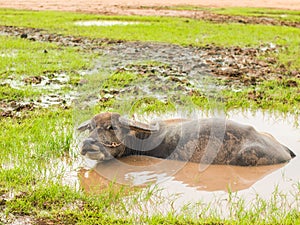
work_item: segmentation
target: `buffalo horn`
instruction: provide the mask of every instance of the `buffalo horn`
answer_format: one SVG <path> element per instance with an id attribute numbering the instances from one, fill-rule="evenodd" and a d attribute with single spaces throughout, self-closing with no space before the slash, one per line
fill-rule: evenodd
<path id="1" fill-rule="evenodd" d="M 119 121 L 123 126 L 127 126 L 133 129 L 136 129 L 144 131 L 153 132 L 158 131 L 159 129 L 159 124 L 157 123 L 153 125 L 151 123 L 151 125 L 144 123 L 131 120 L 128 119 L 120 116 Z"/>

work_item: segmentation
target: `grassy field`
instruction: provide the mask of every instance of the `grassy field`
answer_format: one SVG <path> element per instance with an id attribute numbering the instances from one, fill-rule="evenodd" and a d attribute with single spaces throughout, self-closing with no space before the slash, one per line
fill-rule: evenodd
<path id="1" fill-rule="evenodd" d="M 79 81 L 83 79 L 82 71 L 89 72 L 94 68 L 93 64 L 99 53 L 77 47 L 66 47 L 55 43 L 37 42 L 19 38 L 0 35 L 0 103 L 2 108 L 16 104 L 34 104 L 38 106 L 30 110 L 18 110 L 9 116 L 2 115 L 0 121 L 1 130 L 0 137 L 1 156 L 0 161 L 0 224 L 11 223 L 17 219 L 29 219 L 34 224 L 168 224 L 298 224 L 300 219 L 300 213 L 294 210 L 284 211 L 277 202 L 261 202 L 261 207 L 244 211 L 242 201 L 231 205 L 236 212 L 230 219 L 223 219 L 213 213 L 202 218 L 172 213 L 167 215 L 143 216 L 138 219 L 127 211 L 121 197 L 130 190 L 109 188 L 99 195 L 91 195 L 72 186 L 66 186 L 63 181 L 64 173 L 79 158 L 78 152 L 74 152 L 73 140 L 74 126 L 78 121 L 78 106 L 65 104 L 64 97 L 73 91 L 87 91 L 98 86 L 100 80 L 103 88 L 121 88 L 138 81 L 143 82 L 145 78 L 135 73 L 118 73 L 108 74 L 96 70 L 90 86 L 80 87 Z M 203 46 L 210 44 L 221 46 L 258 46 L 271 43 L 282 46 L 281 50 L 273 55 L 278 62 L 274 67 L 286 66 L 288 71 L 300 71 L 300 32 L 299 28 L 264 25 L 229 23 L 218 24 L 204 21 L 182 18 L 147 17 L 104 16 L 73 13 L 6 10 L 2 9 L 0 13 L 0 26 L 26 27 L 43 29 L 43 33 L 57 33 L 64 36 L 71 35 L 76 37 L 101 38 L 129 41 L 149 41 L 162 42 L 188 46 Z M 227 89 L 219 93 L 226 109 L 239 108 L 264 109 L 299 114 L 300 104 L 299 79 L 288 74 L 283 74 L 281 79 L 268 80 L 253 86 L 247 86 L 237 93 Z M 299 12 L 258 9 L 220 9 L 215 12 L 233 15 L 269 16 L 290 21 L 300 21 Z M 111 20 L 138 21 L 142 24 L 127 26 L 97 27 L 77 27 L 74 22 L 82 20 Z M 155 99 L 148 99 L 138 105 L 132 110 L 145 112 L 174 110 L 176 105 L 172 100 L 163 104 Z M 59 87 L 46 89 L 32 85 L 31 80 L 40 77 L 54 83 L 56 74 L 66 74 L 67 78 L 64 82 L 58 82 Z M 109 110 L 125 111 L 129 105 L 117 105 L 115 98 L 106 102 L 97 104 L 91 109 L 92 113 Z M 209 109 L 216 104 L 208 100 L 206 96 L 199 94 L 187 98 L 200 108 Z M 38 107 L 44 96 L 56 95 L 63 100 L 58 104 L 50 104 L 46 107 Z M 64 159 L 68 161 L 67 165 L 58 167 L 59 162 Z M 249 94 L 254 92 L 260 98 L 249 98 Z M 10 86 L 13 81 L 17 82 L 16 86 Z M 289 16 L 278 18 L 282 14 Z M 98 90 L 93 93 L 97 96 Z"/>
<path id="2" fill-rule="evenodd" d="M 299 106 L 299 94 L 297 90 L 299 86 L 299 79 L 289 75 L 300 69 L 300 46 L 299 42 L 300 32 L 298 28 L 283 26 L 275 26 L 255 24 L 224 23 L 220 24 L 190 19 L 181 18 L 147 17 L 105 16 L 94 15 L 51 12 L 35 12 L 21 11 L 1 10 L 1 15 L 0 24 L 12 26 L 41 28 L 51 33 L 56 33 L 64 35 L 81 36 L 91 38 L 108 38 L 114 40 L 137 41 L 150 41 L 163 42 L 183 45 L 204 46 L 207 44 L 213 44 L 219 46 L 258 46 L 271 43 L 283 47 L 276 53 L 272 53 L 271 57 L 275 58 L 276 62 L 272 67 L 278 69 L 283 66 L 287 68 L 286 74 L 281 74 L 282 80 L 266 81 L 261 83 L 260 87 L 250 87 L 237 93 L 233 93 L 225 91 L 220 94 L 228 103 L 226 107 L 230 108 L 239 107 L 248 107 L 270 109 L 270 108 L 281 111 L 298 113 Z M 252 15 L 256 12 L 258 16 L 265 15 L 280 15 L 285 12 L 293 18 L 283 17 L 289 21 L 295 21 L 299 16 L 298 12 L 288 11 L 265 10 L 264 12 L 260 9 L 221 9 L 216 12 L 237 15 Z M 140 24 L 128 26 L 113 26 L 109 27 L 101 26 L 91 26 L 87 27 L 74 25 L 76 21 L 95 20 L 104 20 L 138 21 Z M 258 102 L 248 97 L 254 91 L 258 90 L 260 98 Z M 75 64 L 78 62 L 72 59 L 76 55 L 68 57 L 69 62 Z M 293 87 L 287 87 L 290 81 L 298 83 Z M 203 104 L 201 99 L 197 99 L 198 105 Z M 39 60 L 45 60 L 42 58 L 38 56 Z M 43 54 L 43 49 L 38 53 Z M 51 63 L 45 65 L 51 67 Z M 3 76 L 8 73 L 2 72 Z M 45 68 L 34 67 L 41 69 L 47 69 Z M 38 65 L 41 62 L 36 61 Z"/>

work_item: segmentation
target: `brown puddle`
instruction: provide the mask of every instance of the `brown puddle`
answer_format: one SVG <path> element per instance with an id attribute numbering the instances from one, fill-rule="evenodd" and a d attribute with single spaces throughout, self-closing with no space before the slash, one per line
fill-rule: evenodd
<path id="1" fill-rule="evenodd" d="M 116 160 L 112 160 L 108 162 L 100 163 L 92 170 L 88 170 L 82 169 L 79 174 L 79 178 L 82 185 L 86 191 L 99 192 L 104 188 L 109 186 L 112 181 L 119 184 L 124 184 L 132 186 L 144 186 L 148 184 L 158 184 L 167 180 L 177 181 L 190 187 L 194 187 L 198 190 L 213 191 L 237 191 L 249 188 L 257 181 L 269 174 L 283 167 L 285 164 L 274 165 L 270 166 L 250 167 L 215 165 L 211 165 L 201 172 L 198 163 L 182 162 L 170 160 L 166 160 L 145 156 L 130 156 Z"/>
<path id="2" fill-rule="evenodd" d="M 244 112 L 238 111 L 228 113 L 228 118 L 239 122 L 253 125 L 257 130 L 270 133 L 283 144 L 289 147 L 298 156 L 286 164 L 282 164 L 269 166 L 251 167 L 246 167 L 218 165 L 211 165 L 202 171 L 199 164 L 195 163 L 166 160 L 143 156 L 131 156 L 129 157 L 96 164 L 92 169 L 81 169 L 78 173 L 79 182 L 81 187 L 86 191 L 92 193 L 98 193 L 104 190 L 113 181 L 115 185 L 127 184 L 131 187 L 135 186 L 146 187 L 156 187 L 162 191 L 151 201 L 163 201 L 155 206 L 148 202 L 139 201 L 146 208 L 148 213 L 166 213 L 172 210 L 180 211 L 188 204 L 196 204 L 200 202 L 224 216 L 229 215 L 228 206 L 230 199 L 228 193 L 234 193 L 235 199 L 243 199 L 249 208 L 253 205 L 258 198 L 269 201 L 276 190 L 284 197 L 285 207 L 289 208 L 295 205 L 300 209 L 300 205 L 297 201 L 300 190 L 297 185 L 300 180 L 300 141 L 299 116 L 263 113 L 259 111 L 254 113 L 248 111 Z M 144 210 L 134 209 L 137 214 L 142 214 Z M 131 200 L 125 199 L 126 202 Z"/>

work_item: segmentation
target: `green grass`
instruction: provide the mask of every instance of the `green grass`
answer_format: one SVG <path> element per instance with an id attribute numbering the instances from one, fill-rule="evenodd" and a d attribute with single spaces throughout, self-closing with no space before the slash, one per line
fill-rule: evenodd
<path id="1" fill-rule="evenodd" d="M 164 224 L 246 224 L 257 224 L 261 225 L 274 224 L 299 224 L 300 215 L 298 211 L 293 209 L 289 209 L 288 203 L 285 203 L 287 196 L 275 190 L 271 199 L 266 200 L 258 196 L 248 205 L 233 193 L 227 194 L 228 201 L 227 206 L 230 214 L 227 219 L 222 219 L 214 209 L 214 208 L 201 203 L 194 205 L 187 205 L 186 210 L 181 213 L 170 212 L 165 215 L 157 214 L 148 217 L 146 213 L 139 215 L 130 211 L 131 205 L 131 201 L 136 202 L 135 195 L 132 196 L 132 200 L 125 202 L 120 201 L 126 192 L 128 194 L 127 190 L 122 188 L 118 190 L 108 189 L 100 194 L 94 195 L 87 195 L 82 192 L 73 190 L 72 188 L 49 181 L 46 185 L 40 183 L 21 192 L 16 192 L 15 197 L 6 202 L 5 214 L 12 213 L 17 216 L 29 216 L 36 222 L 63 224 Z M 138 204 L 144 204 L 141 202 L 152 202 L 146 197 L 138 197 Z M 204 216 L 208 213 L 209 217 Z M 146 190 L 151 194 L 151 191 Z"/>
<path id="2" fill-rule="evenodd" d="M 88 55 L 83 53 L 79 53 L 75 48 L 64 48 L 54 44 L 48 43 L 43 43 L 35 42 L 24 39 L 0 36 L 0 75 L 2 79 L 10 76 L 14 78 L 33 76 L 37 76 L 58 72 L 66 72 L 70 73 L 74 70 L 84 69 L 91 65 L 90 62 L 92 55 Z"/>
<path id="3" fill-rule="evenodd" d="M 99 196 L 87 196 L 80 192 L 76 192 L 68 187 L 59 185 L 51 182 L 46 185 L 39 185 L 33 189 L 29 189 L 28 192 L 24 192 L 15 199 L 7 203 L 6 212 L 14 213 L 15 215 L 26 216 L 30 216 L 34 219 L 35 223 L 39 222 L 49 224 L 55 223 L 56 224 L 130 224 L 133 222 L 130 218 L 124 219 L 118 218 L 112 214 L 107 214 L 111 205 L 116 203 L 121 192 L 114 193 L 110 190 L 106 193 Z"/>
<path id="4" fill-rule="evenodd" d="M 125 72 L 119 73 L 121 72 L 116 72 L 109 77 L 109 79 L 104 80 L 100 87 L 100 89 L 115 88 L 120 89 L 120 88 L 128 86 L 130 83 L 131 85 L 138 79 L 142 77 L 137 74 Z"/>
<path id="5" fill-rule="evenodd" d="M 172 88 L 172 84 L 166 84 L 170 93 L 163 102 L 156 97 L 165 94 L 159 90 L 159 84 L 156 84 L 156 90 L 152 91 L 148 94 L 136 92 L 129 87 L 139 87 L 143 88 L 143 85 L 150 83 L 148 75 L 129 72 L 117 72 L 110 75 L 103 76 L 101 73 L 96 76 L 89 77 L 89 86 L 84 87 L 80 92 L 85 92 L 84 96 L 88 96 L 92 94 L 92 90 L 96 90 L 93 96 L 108 97 L 108 100 L 103 101 L 94 108 L 90 114 L 90 116 L 100 111 L 106 111 L 106 109 L 119 112 L 140 113 L 140 114 L 154 112 L 158 114 L 176 110 L 190 111 L 196 108 L 203 110 L 217 109 L 222 110 L 229 110 L 237 108 L 248 109 L 260 109 L 272 111 L 280 111 L 286 113 L 288 112 L 298 114 L 300 113 L 300 95 L 299 91 L 300 81 L 296 78 L 286 78 L 263 81 L 259 84 L 242 87 L 238 90 L 233 92 L 230 87 L 218 92 L 218 85 L 226 86 L 226 82 L 222 82 L 217 79 L 211 78 L 206 78 L 207 86 L 216 83 L 215 90 L 202 90 L 196 87 L 191 87 L 195 90 L 193 95 L 188 95 L 184 92 L 176 91 L 174 96 L 171 92 Z M 112 90 L 121 92 L 117 94 L 117 100 L 111 93 L 106 96 L 105 91 Z M 99 95 L 98 89 L 101 90 Z"/>
<path id="6" fill-rule="evenodd" d="M 285 79 L 281 80 L 274 80 L 266 81 L 261 84 L 257 87 L 249 87 L 237 92 L 233 92 L 229 90 L 223 91 L 222 94 L 226 103 L 226 108 L 246 108 L 271 110 L 272 109 L 279 109 L 283 112 L 293 112 L 299 115 L 300 96 L 299 89 L 300 83 L 299 79 L 290 79 L 288 80 Z M 289 86 L 289 82 L 293 82 L 297 85 L 293 87 Z"/>
<path id="7" fill-rule="evenodd" d="M 4 100 L 4 101 L 8 100 L 12 101 L 16 100 L 20 100 L 29 98 L 33 98 L 40 95 L 41 94 L 40 91 L 29 90 L 31 89 L 29 88 L 25 90 L 19 90 L 11 87 L 7 85 L 2 85 L 4 86 L 0 86 L 0 100 Z"/>
<path id="8" fill-rule="evenodd" d="M 25 184 L 33 184 L 37 182 L 37 180 L 43 181 L 47 180 L 44 173 L 49 161 L 69 154 L 70 146 L 72 135 L 71 131 L 72 127 L 70 122 L 71 118 L 70 112 L 54 108 L 50 111 L 46 110 L 32 112 L 26 119 L 2 119 L 0 122 L 2 128 L 0 146 L 2 155 L 0 163 L 4 168 L 0 170 L 1 186 L 15 187 L 13 188 L 21 187 Z"/>

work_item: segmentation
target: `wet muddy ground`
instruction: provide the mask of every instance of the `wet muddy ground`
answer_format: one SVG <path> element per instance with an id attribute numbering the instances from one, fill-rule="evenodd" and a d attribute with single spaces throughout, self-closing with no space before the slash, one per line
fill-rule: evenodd
<path id="1" fill-rule="evenodd" d="M 246 86 L 255 85 L 264 80 L 273 79 L 280 79 L 284 76 L 292 78 L 300 77 L 299 71 L 290 71 L 283 65 L 279 65 L 272 53 L 280 51 L 284 48 L 271 43 L 254 48 L 246 47 L 221 47 L 210 45 L 202 47 L 184 47 L 170 44 L 116 41 L 104 39 L 91 39 L 82 37 L 66 36 L 48 33 L 44 30 L 29 28 L 21 28 L 9 26 L 0 26 L 0 35 L 11 36 L 27 39 L 31 41 L 53 42 L 63 46 L 69 46 L 96 52 L 102 55 L 95 63 L 95 69 L 91 71 L 80 71 L 81 75 L 92 73 L 100 69 L 105 69 L 111 73 L 122 72 L 130 72 L 145 76 L 144 80 L 140 81 L 140 88 L 136 83 L 132 86 L 117 89 L 105 88 L 101 89 L 100 101 L 107 101 L 125 93 L 129 94 L 150 95 L 156 94 L 163 102 L 167 99 L 166 90 L 180 91 L 185 95 L 199 95 L 200 88 L 205 92 L 213 92 L 225 88 L 229 88 L 237 91 Z M 0 85 L 17 89 L 30 87 L 34 89 L 47 89 L 54 92 L 37 99 L 28 99 L 17 101 L 11 101 L 7 100 L 0 102 L 1 116 L 17 116 L 19 111 L 30 110 L 39 107 L 48 107 L 52 105 L 61 105 L 66 108 L 77 96 L 75 92 L 68 94 L 60 94 L 56 91 L 67 85 L 70 79 L 69 75 L 62 71 L 58 74 L 46 74 L 42 76 L 31 76 L 17 80 L 7 79 L 1 80 Z M 221 82 L 207 82 L 207 77 L 216 79 Z M 223 81 L 226 82 L 226 86 L 219 84 Z M 77 84 L 86 82 L 84 78 Z M 290 85 L 298 85 L 291 80 Z M 160 82 L 163 86 L 157 86 Z"/>
<path id="2" fill-rule="evenodd" d="M 8 78 L 0 80 L 0 86 L 9 87 L 13 89 L 20 90 L 25 90 L 29 89 L 37 91 L 46 91 L 46 93 L 41 96 L 37 98 L 32 97 L 27 99 L 17 100 L 11 100 L 7 99 L 0 101 L 0 110 L 1 116 L 6 117 L 14 117 L 19 116 L 21 112 L 26 111 L 31 111 L 37 108 L 46 108 L 50 107 L 54 105 L 62 107 L 67 108 L 71 106 L 72 102 L 76 97 L 77 93 L 74 92 L 64 93 L 63 88 L 71 88 L 70 80 L 69 76 L 65 73 L 51 73 L 40 76 L 31 76 L 21 77 L 17 80 L 15 77 L 9 76 Z"/>

